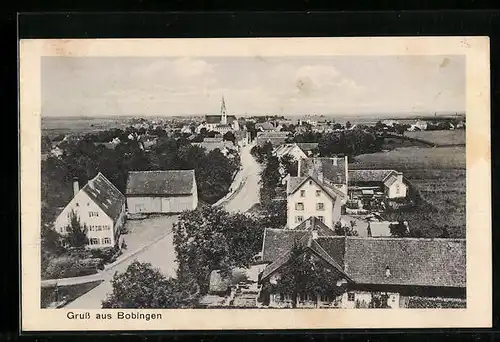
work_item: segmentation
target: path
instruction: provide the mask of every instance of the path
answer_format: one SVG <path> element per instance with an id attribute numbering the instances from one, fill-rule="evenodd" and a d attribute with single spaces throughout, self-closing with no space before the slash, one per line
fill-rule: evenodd
<path id="1" fill-rule="evenodd" d="M 261 167 L 251 154 L 250 152 L 254 144 L 249 144 L 241 149 L 240 157 L 241 159 L 242 169 L 240 172 L 241 182 L 239 187 L 236 183 L 236 190 L 227 200 L 223 205 L 226 210 L 230 212 L 244 212 L 250 209 L 254 204 L 259 203 L 259 190 L 260 186 L 259 183 Z"/>
<path id="2" fill-rule="evenodd" d="M 74 309 L 100 309 L 102 300 L 106 299 L 108 293 L 112 291 L 111 280 L 116 271 L 120 273 L 125 272 L 128 266 L 135 260 L 142 262 L 148 262 L 161 271 L 166 277 L 175 277 L 177 266 L 175 260 L 175 253 L 173 244 L 172 225 L 175 221 L 177 217 L 163 217 L 163 227 L 157 229 L 164 229 L 161 233 L 160 238 L 146 246 L 139 252 L 130 257 L 126 257 L 105 270 L 101 274 L 104 282 L 95 288 L 68 304 L 65 308 Z M 141 220 L 142 224 L 147 223 L 147 220 Z"/>

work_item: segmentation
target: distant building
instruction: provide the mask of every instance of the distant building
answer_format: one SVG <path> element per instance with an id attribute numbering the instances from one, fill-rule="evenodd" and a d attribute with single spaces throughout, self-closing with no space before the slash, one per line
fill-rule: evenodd
<path id="1" fill-rule="evenodd" d="M 72 212 L 76 214 L 80 220 L 80 224 L 87 226 L 87 231 L 88 243 L 90 248 L 97 248 L 119 246 L 119 241 L 121 229 L 125 221 L 125 197 L 100 171 L 97 176 L 90 180 L 83 188 L 79 189 L 78 180 L 75 179 L 73 185 L 74 197 L 66 206 L 58 216 L 55 221 L 54 226 L 57 232 L 64 236 L 68 234 L 67 227 L 69 226 Z"/>
<path id="2" fill-rule="evenodd" d="M 408 187 L 403 178 L 403 173 L 393 170 L 378 170 L 349 170 L 348 176 L 349 182 L 349 192 L 351 197 L 370 196 L 381 194 L 390 199 L 399 198 L 405 198 L 407 195 Z"/>
<path id="3" fill-rule="evenodd" d="M 179 213 L 185 210 L 194 210 L 198 205 L 198 200 L 197 187 L 194 170 L 169 170 L 165 171 L 130 171 L 128 177 L 126 192 L 128 213 L 132 214 L 145 213 L 143 214 L 158 213 Z"/>
<path id="4" fill-rule="evenodd" d="M 274 125 L 270 122 L 265 122 L 261 123 L 256 123 L 255 125 L 255 129 L 258 131 L 264 132 L 265 131 L 280 131 L 276 129 L 275 129 Z"/>
<path id="5" fill-rule="evenodd" d="M 274 132 L 258 132 L 256 138 L 256 143 L 258 146 L 262 146 L 268 142 L 272 144 L 274 148 L 285 143 L 287 138 L 288 138 L 289 132 L 276 132 L 272 131 Z"/>
<path id="6" fill-rule="evenodd" d="M 205 115 L 205 121 L 196 128 L 197 133 L 200 133 L 203 128 L 207 129 L 209 131 L 214 131 L 224 134 L 230 131 L 239 131 L 240 127 L 239 123 L 237 119 L 234 115 L 228 115 L 227 112 L 224 97 L 222 97 L 221 106 L 221 114 L 217 115 Z"/>
<path id="7" fill-rule="evenodd" d="M 298 298 L 298 307 L 343 308 L 347 309 L 376 307 L 401 308 L 423 307 L 423 301 L 430 307 L 447 307 L 465 308 L 466 288 L 466 260 L 465 239 L 383 238 L 370 238 L 323 235 L 319 230 L 292 230 L 267 228 L 264 233 L 262 259 L 269 264 L 259 276 L 262 291 L 258 300 L 266 307 L 291 307 L 291 293 L 277 292 L 272 285 L 278 283 L 286 271 L 286 266 L 291 259 L 291 250 L 294 245 L 302 246 L 304 254 L 330 271 L 330 281 L 336 290 L 328 293 L 299 293 Z"/>
<path id="8" fill-rule="evenodd" d="M 408 131 L 422 130 L 426 130 L 428 125 L 426 121 L 421 120 L 417 120 L 415 123 L 411 124 L 409 128 L 408 127 Z"/>
<path id="9" fill-rule="evenodd" d="M 280 158 L 288 154 L 294 157 L 295 160 L 304 159 L 314 155 L 318 148 L 318 143 L 286 143 L 288 144 L 283 144 L 274 149 L 274 155 Z"/>

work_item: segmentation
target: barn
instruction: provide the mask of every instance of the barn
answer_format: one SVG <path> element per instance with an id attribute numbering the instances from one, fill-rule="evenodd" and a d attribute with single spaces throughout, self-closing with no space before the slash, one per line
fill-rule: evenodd
<path id="1" fill-rule="evenodd" d="M 198 204 L 197 188 L 194 170 L 168 170 L 164 171 L 130 171 L 128 175 L 127 187 L 126 188 L 127 208 L 129 214 L 175 213 L 179 213 L 185 210 L 194 210 Z"/>

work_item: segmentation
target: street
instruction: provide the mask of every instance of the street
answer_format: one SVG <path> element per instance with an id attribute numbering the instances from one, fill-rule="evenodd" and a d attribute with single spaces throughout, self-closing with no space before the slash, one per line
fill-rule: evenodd
<path id="1" fill-rule="evenodd" d="M 259 190 L 260 186 L 259 183 L 261 167 L 250 153 L 251 148 L 255 145 L 251 144 L 242 148 L 240 154 L 242 169 L 241 174 L 242 184 L 228 200 L 224 204 L 225 211 L 234 212 L 244 212 L 250 209 L 254 204 L 259 203 Z"/>
<path id="2" fill-rule="evenodd" d="M 126 271 L 127 267 L 135 260 L 142 262 L 148 262 L 158 269 L 167 277 L 175 277 L 176 270 L 175 253 L 173 244 L 172 225 L 176 221 L 176 216 L 162 216 L 138 221 L 127 221 L 127 225 L 130 226 L 130 233 L 124 236 L 128 249 L 124 252 L 123 261 L 117 263 L 113 266 L 103 271 L 104 282 L 95 288 L 68 304 L 65 308 L 72 309 L 100 309 L 102 300 L 106 298 L 108 293 L 112 292 L 111 280 L 116 271 L 121 273 Z M 126 255 L 128 251 L 132 251 L 131 246 L 138 246 L 141 241 L 145 247 L 136 254 L 128 258 Z"/>
<path id="3" fill-rule="evenodd" d="M 127 221 L 126 225 L 129 233 L 124 236 L 127 247 L 122 260 L 102 272 L 104 282 L 95 288 L 68 304 L 65 308 L 72 309 L 101 309 L 101 303 L 112 290 L 111 280 L 115 272 L 123 273 L 134 260 L 142 262 L 148 262 L 158 269 L 167 277 L 175 277 L 176 273 L 175 251 L 173 243 L 172 226 L 177 216 L 160 216 L 141 220 Z M 230 212 L 244 212 L 248 210 L 255 204 L 259 202 L 259 190 L 260 166 L 249 152 L 254 145 L 247 145 L 241 149 L 241 159 L 242 169 L 235 180 L 235 192 L 229 196 L 222 204 L 225 209 Z M 138 250 L 134 255 L 127 258 L 126 254 Z"/>

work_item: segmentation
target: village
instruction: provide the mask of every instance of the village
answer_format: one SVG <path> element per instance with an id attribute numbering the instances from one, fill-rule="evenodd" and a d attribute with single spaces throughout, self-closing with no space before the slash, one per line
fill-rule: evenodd
<path id="1" fill-rule="evenodd" d="M 92 130 L 75 134 L 60 134 L 42 138 L 42 184 L 47 179 L 47 193 L 51 196 L 42 207 L 42 306 L 74 308 L 130 307 L 141 298 L 142 307 L 263 308 L 426 308 L 465 307 L 465 241 L 444 228 L 431 237 L 406 213 L 427 204 L 404 170 L 392 167 L 365 167 L 356 163 L 356 155 L 382 152 L 392 143 L 417 144 L 434 147 L 439 145 L 414 133 L 465 132 L 465 116 L 430 117 L 404 121 L 378 120 L 370 124 L 356 121 L 339 123 L 327 118 L 295 120 L 277 116 L 239 117 L 229 114 L 222 96 L 219 114 L 167 123 L 157 120 L 133 119 L 124 129 Z M 124 159 L 123 164 L 100 167 L 90 159 L 82 164 L 82 174 L 77 169 L 57 174 L 65 160 L 77 161 L 92 153 L 109 154 Z M 147 299 L 156 296 L 141 286 L 142 278 L 148 279 L 148 271 L 158 276 L 162 283 L 149 285 L 164 287 L 171 304 L 148 303 Z M 128 279 L 135 284 L 128 295 L 120 294 L 118 279 Z M 45 246 L 57 245 L 57 253 L 44 251 Z M 44 170 L 52 170 L 52 176 L 44 178 Z"/>

